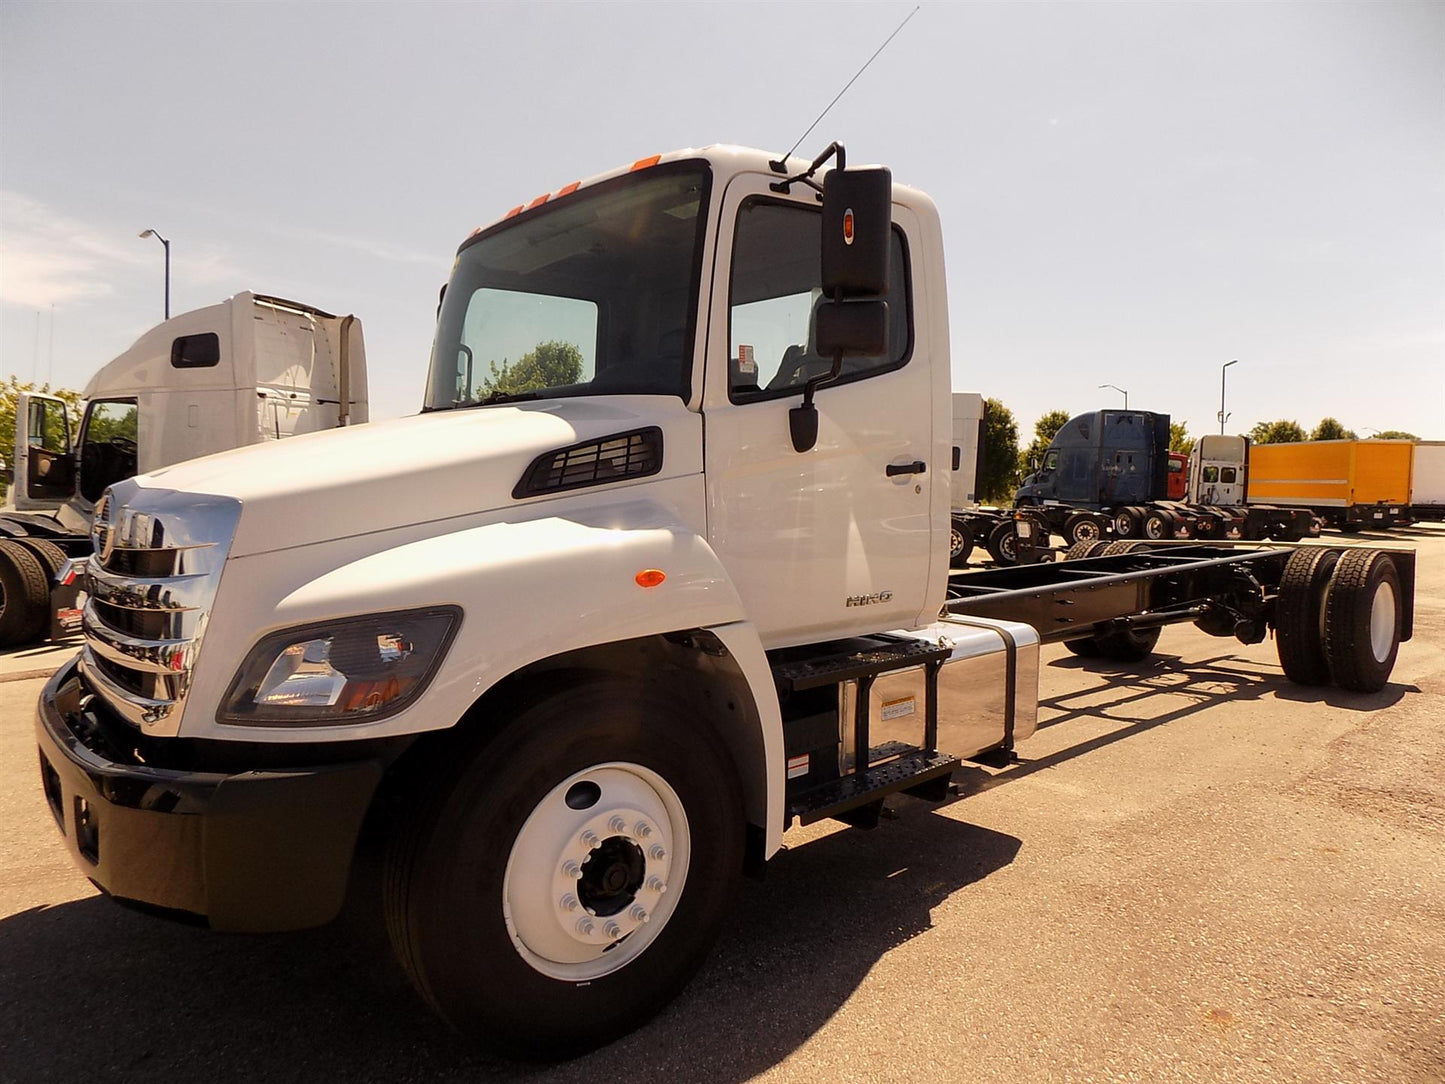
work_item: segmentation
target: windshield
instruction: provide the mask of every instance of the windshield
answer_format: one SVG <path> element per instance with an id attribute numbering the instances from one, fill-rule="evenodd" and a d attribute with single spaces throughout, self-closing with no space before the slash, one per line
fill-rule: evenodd
<path id="1" fill-rule="evenodd" d="M 440 311 L 424 409 L 435 410 L 525 399 L 602 394 L 690 394 L 691 362 L 709 175 L 706 164 L 694 161 L 661 166 L 610 181 L 497 226 L 460 250 Z"/>

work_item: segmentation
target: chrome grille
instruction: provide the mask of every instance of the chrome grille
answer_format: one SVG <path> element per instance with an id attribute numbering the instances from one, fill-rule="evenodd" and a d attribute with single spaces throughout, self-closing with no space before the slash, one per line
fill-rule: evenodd
<path id="1" fill-rule="evenodd" d="M 240 503 L 232 499 L 143 488 L 129 481 L 113 486 L 96 505 L 92 535 L 94 551 L 86 566 L 85 590 L 89 596 L 81 613 L 85 642 L 79 661 L 92 690 L 130 724 L 152 735 L 176 734 L 212 604 L 240 512 Z"/>

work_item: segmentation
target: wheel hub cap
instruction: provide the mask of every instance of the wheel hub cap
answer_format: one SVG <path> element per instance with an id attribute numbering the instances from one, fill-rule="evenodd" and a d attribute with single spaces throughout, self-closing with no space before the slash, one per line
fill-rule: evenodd
<path id="1" fill-rule="evenodd" d="M 534 969 L 566 981 L 583 981 L 613 972 L 638 955 L 655 938 L 675 908 L 689 860 L 688 824 L 678 795 L 660 775 L 638 764 L 610 763 L 573 774 L 545 795 L 526 819 L 512 846 L 503 885 L 504 918 L 515 948 Z"/>

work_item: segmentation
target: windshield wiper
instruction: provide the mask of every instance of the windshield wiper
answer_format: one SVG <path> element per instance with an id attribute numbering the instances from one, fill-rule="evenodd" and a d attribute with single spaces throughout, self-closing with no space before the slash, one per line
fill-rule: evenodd
<path id="1" fill-rule="evenodd" d="M 495 391 L 474 403 L 464 405 L 468 406 L 482 406 L 540 399 L 540 392 L 534 390 L 514 393 Z"/>

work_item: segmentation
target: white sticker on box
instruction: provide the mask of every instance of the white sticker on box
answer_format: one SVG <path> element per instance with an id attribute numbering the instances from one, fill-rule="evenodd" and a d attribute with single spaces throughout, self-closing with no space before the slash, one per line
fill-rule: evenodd
<path id="1" fill-rule="evenodd" d="M 810 766 L 810 754 L 804 754 L 787 758 L 787 778 L 792 779 L 808 774 Z"/>
<path id="2" fill-rule="evenodd" d="M 908 696 L 882 702 L 881 719 L 885 721 L 908 716 L 914 714 L 916 710 L 916 696 Z"/>

